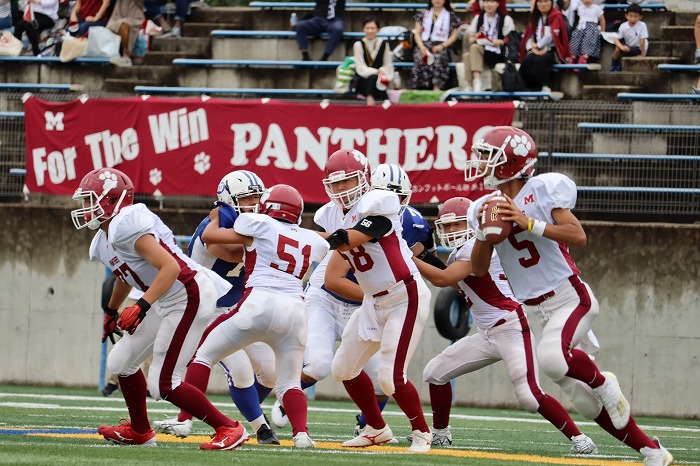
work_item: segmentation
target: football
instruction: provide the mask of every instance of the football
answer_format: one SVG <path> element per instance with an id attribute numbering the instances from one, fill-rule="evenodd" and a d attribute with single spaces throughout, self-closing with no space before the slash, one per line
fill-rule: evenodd
<path id="1" fill-rule="evenodd" d="M 499 212 L 498 203 L 507 201 L 503 196 L 495 196 L 487 202 L 482 215 L 479 220 L 480 227 L 485 235 L 487 242 L 493 245 L 497 245 L 506 239 L 510 234 L 513 227 L 513 223 L 508 221 L 503 220 L 502 216 Z"/>

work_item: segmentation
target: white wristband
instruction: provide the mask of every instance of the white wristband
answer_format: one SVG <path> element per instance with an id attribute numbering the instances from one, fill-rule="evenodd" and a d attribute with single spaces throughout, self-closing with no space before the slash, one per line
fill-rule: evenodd
<path id="1" fill-rule="evenodd" d="M 474 231 L 474 235 L 477 240 L 480 241 L 486 241 L 486 238 L 484 233 L 480 228 L 476 228 Z"/>
<path id="2" fill-rule="evenodd" d="M 538 220 L 534 220 L 534 222 L 532 228 L 531 233 L 536 236 L 542 237 L 545 231 L 546 226 L 546 222 Z"/>

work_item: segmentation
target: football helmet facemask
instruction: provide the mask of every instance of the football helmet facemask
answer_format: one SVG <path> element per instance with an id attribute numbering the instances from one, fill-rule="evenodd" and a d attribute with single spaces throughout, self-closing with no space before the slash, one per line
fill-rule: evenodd
<path id="1" fill-rule="evenodd" d="M 525 132 L 517 128 L 506 126 L 493 127 L 483 137 L 472 145 L 472 159 L 468 161 L 465 170 L 465 180 L 472 181 L 484 177 L 484 186 L 488 189 L 496 189 L 499 184 L 519 178 L 531 177 L 535 171 L 534 166 L 537 160 L 537 150 L 534 140 Z"/>
<path id="2" fill-rule="evenodd" d="M 87 227 L 94 231 L 105 221 L 117 215 L 121 208 L 132 205 L 134 197 L 134 185 L 128 176 L 119 170 L 112 168 L 101 168 L 92 171 L 85 175 L 74 194 L 73 199 L 82 202 L 82 207 L 71 211 L 71 217 L 74 225 L 78 230 Z"/>
<path id="3" fill-rule="evenodd" d="M 217 189 L 217 194 L 218 200 L 232 206 L 239 214 L 245 212 L 257 212 L 259 204 L 257 203 L 253 206 L 239 206 L 239 199 L 253 195 L 261 196 L 265 191 L 265 187 L 263 182 L 254 172 L 243 170 L 238 170 L 225 175 L 220 182 Z"/>
<path id="4" fill-rule="evenodd" d="M 351 208 L 360 198 L 364 194 L 370 190 L 370 173 L 369 164 L 367 158 L 364 154 L 356 150 L 342 149 L 335 152 L 329 157 L 325 167 L 325 176 L 323 183 L 329 198 L 340 207 L 346 210 Z M 357 185 L 353 187 L 340 192 L 334 192 L 334 186 L 336 183 L 351 179 L 357 179 Z"/>
<path id="5" fill-rule="evenodd" d="M 404 169 L 398 165 L 385 163 L 377 166 L 371 176 L 371 188 L 376 189 L 385 190 L 397 193 L 402 206 L 399 215 L 401 215 L 410 201 L 412 193 L 412 185 L 408 176 Z"/>
<path id="6" fill-rule="evenodd" d="M 261 206 L 260 212 L 273 218 L 290 223 L 301 224 L 302 216 L 304 205 L 303 199 L 296 189 L 288 185 L 282 184 L 274 185 L 262 195 L 260 204 Z"/>
<path id="7" fill-rule="evenodd" d="M 469 199 L 462 197 L 455 197 L 446 201 L 440 206 L 437 219 L 435 221 L 435 230 L 441 245 L 448 248 L 457 248 L 465 243 L 474 236 L 473 231 L 467 225 L 467 213 L 471 203 Z M 453 231 L 446 231 L 446 225 L 455 223 L 465 221 L 465 229 Z"/>

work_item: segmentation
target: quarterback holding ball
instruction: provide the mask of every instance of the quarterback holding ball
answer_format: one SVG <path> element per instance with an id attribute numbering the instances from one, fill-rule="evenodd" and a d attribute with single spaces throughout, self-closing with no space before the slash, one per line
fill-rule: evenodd
<path id="1" fill-rule="evenodd" d="M 485 188 L 501 190 L 497 194 L 506 199 L 497 203 L 502 220 L 515 223 L 507 239 L 494 246 L 487 238 L 478 219 L 495 200 L 490 194 L 475 201 L 469 211 L 467 219 L 477 238 L 471 256 L 473 272 L 476 276 L 487 276 L 494 247 L 517 299 L 523 304 L 538 341 L 537 356 L 543 371 L 567 393 L 577 411 L 597 423 L 606 431 L 643 455 L 646 466 L 667 466 L 673 463 L 673 457 L 668 451 L 641 431 L 630 414 L 630 408 L 613 373 L 600 371 L 585 349 L 591 346 L 591 327 L 599 312 L 599 305 L 588 285 L 579 278 L 579 271 L 569 253 L 569 246 L 584 247 L 587 240 L 585 231 L 571 210 L 575 207 L 577 192 L 575 183 L 563 174 L 550 173 L 534 176 L 534 166 L 537 161 L 537 152 L 534 140 L 525 132 L 516 128 L 503 126 L 493 128 L 471 147 L 475 158 L 467 163 L 466 180 L 471 181 L 483 177 Z"/>

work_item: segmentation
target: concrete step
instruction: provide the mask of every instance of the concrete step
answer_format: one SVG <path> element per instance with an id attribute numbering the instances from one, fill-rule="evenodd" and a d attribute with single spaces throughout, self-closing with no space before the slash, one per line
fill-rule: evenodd
<path id="1" fill-rule="evenodd" d="M 242 7 L 213 7 L 211 8 L 201 8 L 193 9 L 190 17 L 186 25 L 191 22 L 196 23 L 226 23 L 232 25 L 231 29 L 245 29 L 253 24 L 253 17 L 260 14 L 260 10 L 256 8 Z M 287 18 L 287 26 L 289 26 L 289 15 Z"/>
<path id="2" fill-rule="evenodd" d="M 134 86 L 160 86 L 162 84 L 154 80 L 135 80 L 128 78 L 106 78 L 104 85 L 104 90 L 110 92 L 115 92 L 134 93 Z"/>
<path id="3" fill-rule="evenodd" d="M 148 65 L 124 67 L 114 67 L 106 77 L 108 79 L 130 80 L 134 83 L 145 81 L 156 83 L 148 85 L 173 85 L 177 79 L 174 75 L 172 66 Z"/>
<path id="4" fill-rule="evenodd" d="M 177 58 L 206 58 L 205 54 L 196 55 L 183 51 L 177 51 L 173 52 L 169 51 L 149 51 L 144 58 L 143 64 L 149 66 L 167 66 L 171 65 L 173 60 Z"/>
<path id="5" fill-rule="evenodd" d="M 647 56 L 645 57 L 624 57 L 622 60 L 622 66 L 625 71 L 630 71 L 641 72 L 658 70 L 657 69 L 658 64 L 670 63 L 681 63 L 680 59 L 676 57 L 664 56 Z"/>
<path id="6" fill-rule="evenodd" d="M 650 41 L 648 52 L 650 56 L 666 56 L 675 57 L 681 60 L 682 63 L 688 63 L 692 62 L 694 58 L 695 44 L 691 37 L 691 38 L 685 41 Z"/>
<path id="7" fill-rule="evenodd" d="M 242 30 L 247 29 L 246 25 L 236 24 L 220 21 L 221 22 L 184 23 L 182 33 L 184 37 L 210 37 L 211 31 L 216 29 L 233 30 Z"/>
<path id="8" fill-rule="evenodd" d="M 617 99 L 617 94 L 621 92 L 641 92 L 642 88 L 637 86 L 623 85 L 584 85 L 583 88 L 582 96 L 584 100 L 602 100 L 609 101 Z"/>
<path id="9" fill-rule="evenodd" d="M 152 51 L 171 52 L 186 51 L 197 56 L 209 56 L 211 52 L 211 39 L 208 37 L 192 37 L 170 38 L 158 38 L 156 35 L 151 42 L 150 52 Z"/>
<path id="10" fill-rule="evenodd" d="M 700 14 L 700 12 L 687 11 L 683 12 L 675 12 L 675 25 L 686 25 L 693 26 L 696 20 L 697 15 Z"/>
<path id="11" fill-rule="evenodd" d="M 661 39 L 671 41 L 684 41 L 693 40 L 693 31 L 694 27 L 691 25 L 670 25 L 666 26 L 663 26 L 661 30 Z"/>

